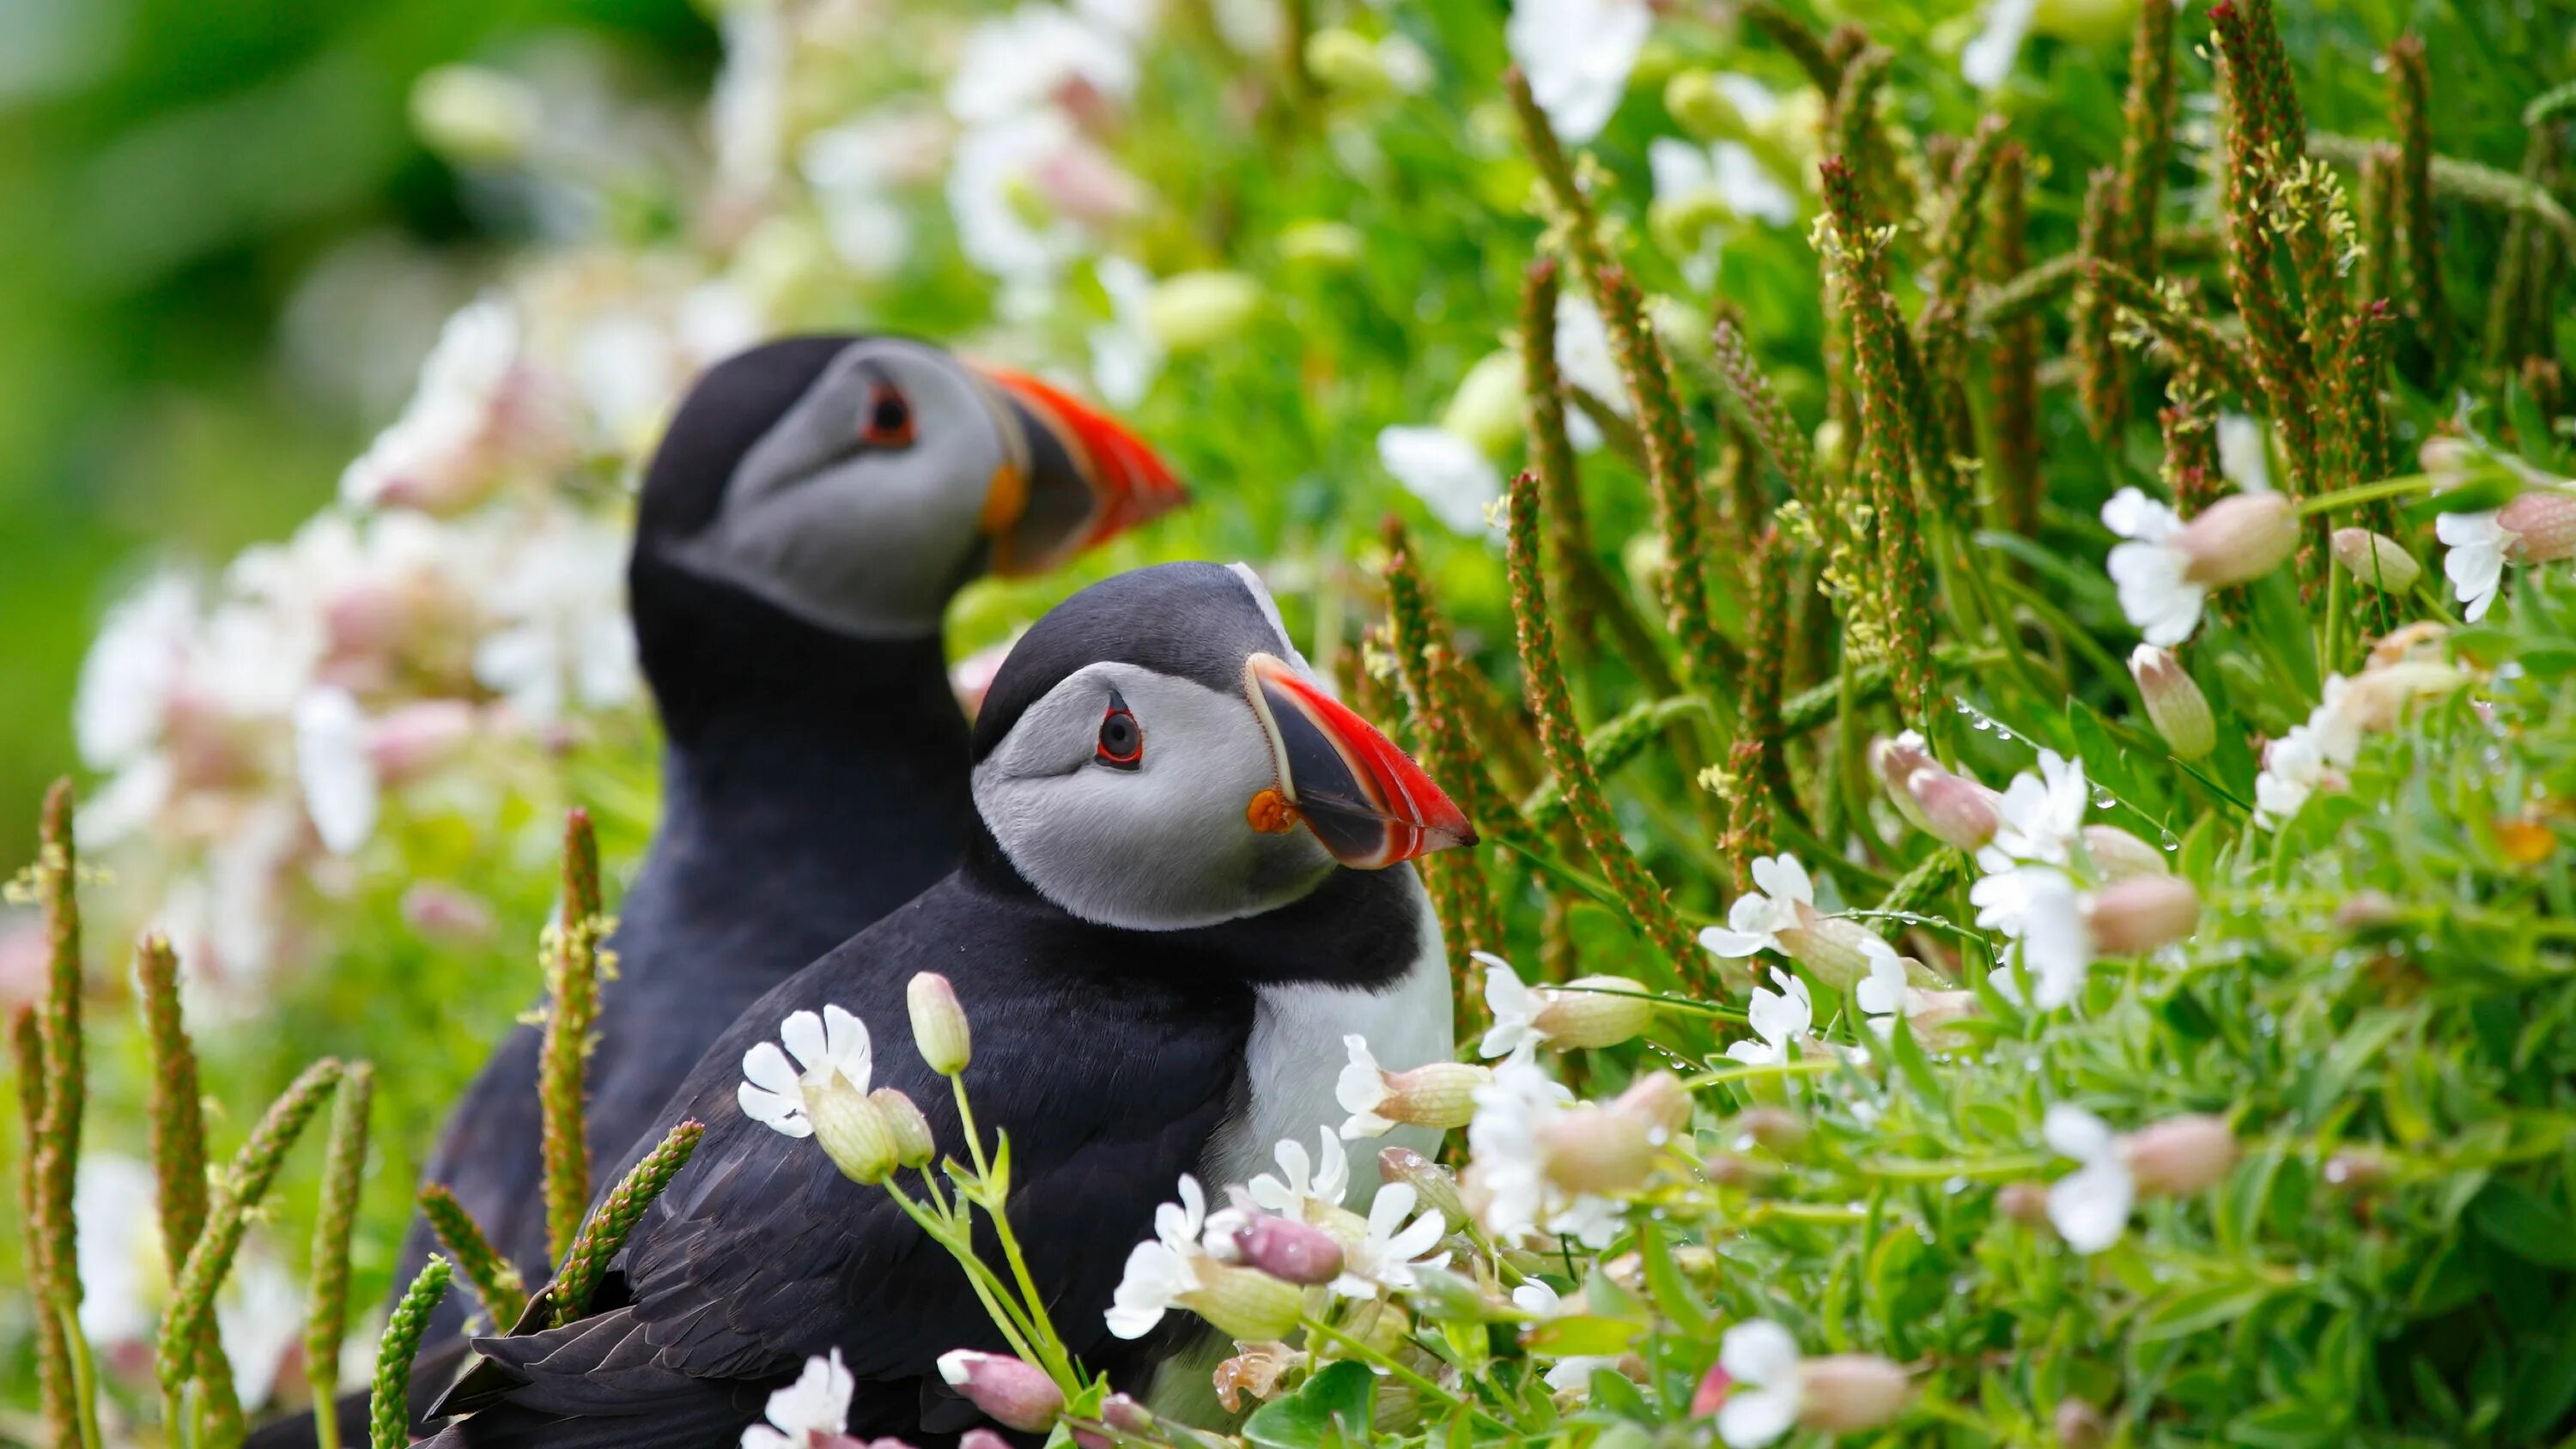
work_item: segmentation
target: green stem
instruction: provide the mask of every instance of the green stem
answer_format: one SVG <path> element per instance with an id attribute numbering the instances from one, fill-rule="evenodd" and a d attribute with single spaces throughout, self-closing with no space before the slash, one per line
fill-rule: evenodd
<path id="1" fill-rule="evenodd" d="M 72 1371 L 79 1414 L 79 1430 L 82 1445 L 89 1449 L 102 1449 L 105 1443 L 100 1427 L 97 1407 L 98 1379 L 94 1357 L 79 1322 L 76 1309 L 65 1309 L 59 1312 Z"/>
<path id="2" fill-rule="evenodd" d="M 2428 474 L 2415 474 L 2345 488 L 2310 497 L 2297 505 L 2296 516 L 2305 517 L 2337 508 L 2415 493 L 2436 491 L 2445 481 Z"/>
<path id="3" fill-rule="evenodd" d="M 1720 1069 L 1683 1079 L 1684 1089 L 1695 1091 L 1705 1087 L 1741 1082 L 1828 1074 L 1838 1069 L 1840 1064 L 1831 1058 L 1818 1057 L 1789 1062 L 1750 1064 Z"/>
<path id="4" fill-rule="evenodd" d="M 1029 1343 L 1030 1335 L 1016 1305 L 1009 1300 L 1008 1289 L 972 1249 L 971 1232 L 961 1239 L 951 1220 L 911 1199 L 891 1178 L 883 1185 L 888 1194 L 916 1225 L 956 1259 L 991 1320 L 1001 1330 L 1015 1355 L 1028 1362 L 1038 1361 Z"/>
<path id="5" fill-rule="evenodd" d="M 1518 1427 L 1494 1416 L 1476 1404 L 1459 1397 L 1413 1369 L 1369 1344 L 1311 1317 L 1300 1320 L 1308 1333 L 1334 1343 L 1349 1357 L 1364 1363 L 1403 1381 L 1425 1396 L 1450 1408 L 1463 1410 L 1509 1435 L 1518 1435 Z"/>

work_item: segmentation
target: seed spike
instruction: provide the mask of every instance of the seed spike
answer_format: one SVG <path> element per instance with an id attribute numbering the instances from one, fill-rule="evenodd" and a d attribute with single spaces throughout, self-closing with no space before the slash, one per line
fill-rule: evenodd
<path id="1" fill-rule="evenodd" d="M 171 1281 L 180 1279 L 187 1255 L 202 1234 L 208 1212 L 208 1174 L 199 1068 L 182 1016 L 177 956 L 165 936 L 149 933 L 138 942 L 136 957 L 139 1003 L 153 1076 L 149 1104 L 150 1136 L 166 1270 Z M 238 1440 L 243 1419 L 229 1363 L 209 1322 L 196 1349 L 195 1377 L 210 1439 L 222 1444 Z"/>
<path id="2" fill-rule="evenodd" d="M 448 1260 L 433 1254 L 401 1297 L 380 1340 L 370 1399 L 370 1449 L 409 1449 L 408 1388 L 421 1338 L 453 1272 Z"/>
<path id="3" fill-rule="evenodd" d="M 2171 148 L 2175 83 L 2173 45 L 2177 7 L 2169 3 L 2141 4 L 2131 52 L 2130 82 L 2124 101 L 2124 133 L 2115 189 L 2116 236 L 2110 255 L 2142 276 L 2158 275 L 2157 212 Z"/>
<path id="4" fill-rule="evenodd" d="M 2085 261 L 2086 285 L 2079 285 L 2073 321 L 2073 351 L 2078 362 L 2083 409 L 2092 437 L 2106 448 L 2115 448 L 2127 416 L 2127 392 L 2121 355 L 2112 335 L 2109 307 L 2098 285 L 2103 264 L 2114 262 L 2118 230 L 2116 176 L 2108 167 L 2092 171 L 2086 187 L 2079 230 L 2078 253 Z"/>
<path id="5" fill-rule="evenodd" d="M 491 1245 L 486 1235 L 445 1184 L 431 1183 L 421 1189 L 417 1202 L 440 1242 L 445 1247 L 475 1293 L 495 1331 L 507 1331 L 521 1319 L 527 1307 L 527 1291 L 519 1271 Z"/>
<path id="6" fill-rule="evenodd" d="M 703 1123 L 686 1119 L 672 1128 L 662 1141 L 638 1161 L 582 1227 L 549 1289 L 552 1322 L 559 1327 L 581 1317 L 609 1264 L 646 1211 L 687 1162 L 704 1135 Z"/>
<path id="7" fill-rule="evenodd" d="M 2397 295 L 2409 334 L 2400 362 L 2409 377 L 2420 385 L 2437 375 L 2445 358 L 2446 322 L 2433 203 L 2433 151 L 2429 104 L 2429 75 L 2422 38 L 2407 34 L 2392 44 L 2387 53 L 2391 108 L 2399 140 L 2399 163 L 2395 181 Z"/>
<path id="8" fill-rule="evenodd" d="M 590 1196 L 590 1169 L 585 1120 L 585 1072 L 599 1006 L 600 944 L 610 928 L 602 913 L 596 840 L 587 812 L 577 809 L 568 813 L 563 849 L 563 893 L 556 918 L 545 934 L 543 947 L 550 1004 L 541 1045 L 540 1088 L 545 1201 L 549 1251 L 559 1262 L 577 1234 Z"/>
<path id="9" fill-rule="evenodd" d="M 49 1440 L 57 1445 L 79 1445 L 80 1425 L 76 1389 L 63 1319 L 47 1307 L 54 1299 L 53 1268 L 49 1258 L 43 1180 L 31 1163 L 19 1176 L 19 1204 L 25 1232 L 30 1298 L 38 1309 L 30 1314 L 36 1340 L 40 1397 Z M 46 1080 L 38 1010 L 32 1005 L 18 1009 L 11 1017 L 10 1045 L 18 1089 L 23 1134 L 32 1156 L 45 1128 Z"/>
<path id="10" fill-rule="evenodd" d="M 2026 314 L 1993 322 L 1995 345 L 1990 355 L 1994 389 L 1991 468 L 2004 527 L 2027 538 L 2037 536 L 2041 497 L 2037 419 L 2038 319 Z M 1987 277 L 2007 282 L 2024 274 L 2028 264 L 2024 149 L 2016 140 L 2000 147 L 1990 189 L 1994 215 L 1988 227 L 1985 266 Z"/>
<path id="11" fill-rule="evenodd" d="M 355 1060 L 341 1069 L 327 1142 L 322 1191 L 312 1248 L 312 1278 L 305 1341 L 305 1374 L 316 1405 L 327 1404 L 337 1391 L 342 1346 L 347 1330 L 350 1243 L 367 1154 L 372 1093 L 372 1065 Z M 314 1416 L 321 1449 L 339 1449 L 337 1423 L 324 1411 Z"/>

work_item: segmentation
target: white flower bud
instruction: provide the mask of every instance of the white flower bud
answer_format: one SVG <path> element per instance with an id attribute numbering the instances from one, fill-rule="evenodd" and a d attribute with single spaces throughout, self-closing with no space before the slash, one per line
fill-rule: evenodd
<path id="1" fill-rule="evenodd" d="M 2106 1441 L 2108 1428 L 2099 1410 L 2085 1400 L 2071 1397 L 2060 1401 L 2052 1418 L 2054 1434 L 2061 1449 L 2097 1449 Z"/>
<path id="2" fill-rule="evenodd" d="M 1302 1288 L 1253 1268 L 1202 1260 L 1192 1265 L 1202 1285 L 1176 1300 L 1229 1337 L 1245 1341 L 1283 1338 L 1299 1321 L 1304 1297 Z"/>
<path id="3" fill-rule="evenodd" d="M 2188 522 L 2173 544 L 2189 560 L 2184 575 L 2190 582 L 2213 588 L 2260 578 L 2287 559 L 2299 544 L 2299 521 L 2291 501 L 2277 493 L 2240 493 L 2221 499 Z"/>
<path id="4" fill-rule="evenodd" d="M 2223 1119 L 2205 1114 L 2187 1114 L 2152 1124 L 2125 1138 L 2124 1150 L 2128 1166 L 2141 1194 L 2189 1195 L 2217 1183 L 2234 1163 L 2237 1150 L 2234 1136 Z"/>
<path id="5" fill-rule="evenodd" d="M 2177 758 L 2193 762 L 2208 755 L 2216 744 L 2214 719 L 2206 696 L 2171 651 L 2142 643 L 2130 655 L 2129 666 L 2152 724 Z"/>
<path id="6" fill-rule="evenodd" d="M 1805 1119 L 1786 1109 L 1774 1106 L 1754 1106 L 1738 1114 L 1731 1125 L 1741 1136 L 1783 1158 L 1793 1158 L 1804 1151 L 1811 1129 Z"/>
<path id="7" fill-rule="evenodd" d="M 1460 1062 L 1436 1062 L 1402 1072 L 1382 1074 L 1387 1096 L 1374 1108 L 1377 1114 L 1396 1122 L 1446 1130 L 1466 1126 L 1475 1114 L 1474 1093 L 1490 1081 L 1492 1073 L 1487 1067 Z"/>
<path id="8" fill-rule="evenodd" d="M 1381 1150 L 1378 1161 L 1382 1180 L 1404 1182 L 1415 1189 L 1417 1201 L 1425 1207 L 1438 1211 L 1453 1231 L 1471 1220 L 1455 1176 L 1414 1149 L 1392 1145 Z"/>
<path id="9" fill-rule="evenodd" d="M 2421 574 L 2420 564 L 2396 541 L 2355 525 L 2334 530 L 2331 547 L 2334 557 L 2350 576 L 2365 586 L 2388 593 L 2403 594 L 2414 586 Z"/>
<path id="10" fill-rule="evenodd" d="M 2437 435 L 2426 440 L 2419 448 L 2419 464 L 2424 472 L 2435 477 L 2437 492 L 2460 486 L 2477 457 L 2476 450 L 2465 439 L 2450 435 Z"/>
<path id="11" fill-rule="evenodd" d="M 1655 1003 L 1645 998 L 1646 988 L 1634 981 L 1613 976 L 1587 976 L 1557 988 L 1543 989 L 1545 1001 L 1533 1023 L 1551 1047 L 1562 1050 L 1616 1045 L 1638 1036 L 1652 1024 Z"/>
<path id="12" fill-rule="evenodd" d="M 1014 1356 L 959 1349 L 941 1355 L 936 1362 L 942 1379 L 993 1420 L 1015 1430 L 1033 1433 L 1049 1429 L 1066 1403 L 1061 1391 L 1044 1371 Z"/>
<path id="13" fill-rule="evenodd" d="M 2414 700 L 2448 693 L 2465 683 L 2466 675 L 2448 664 L 2421 660 L 2405 660 L 2366 671 L 2352 680 L 2341 705 L 2347 719 L 2364 731 L 2388 729 L 2399 723 Z"/>
<path id="14" fill-rule="evenodd" d="M 1994 791 L 1972 780 L 1951 773 L 1918 773 L 1907 789 L 1921 809 L 1926 831 L 1958 849 L 1973 852 L 1990 842 L 2001 824 Z"/>
<path id="15" fill-rule="evenodd" d="M 926 1063 L 939 1075 L 953 1077 L 962 1072 L 971 1061 L 971 1035 L 968 1020 L 950 982 L 940 973 L 922 972 L 913 976 L 907 987 L 907 1004 L 916 1046 Z"/>
<path id="16" fill-rule="evenodd" d="M 2196 889 L 2186 880 L 2164 875 L 2142 875 L 2116 881 L 2094 895 L 2087 922 L 2097 946 L 2106 954 L 2125 955 L 2151 951 L 2187 937 L 2196 925 L 2202 908 Z"/>
<path id="17" fill-rule="evenodd" d="M 1538 1131 L 1540 1157 L 1546 1178 L 1570 1192 L 1609 1196 L 1631 1191 L 1643 1185 L 1652 1168 L 1657 1151 L 1648 1125 L 1642 1118 L 1611 1112 L 1589 1103 L 1579 1105 L 1545 1123 Z"/>
<path id="18" fill-rule="evenodd" d="M 533 89 L 517 78 L 491 68 L 447 64 L 424 73 L 414 82 L 410 96 L 410 113 L 415 132 L 429 149 L 452 161 L 473 164 L 505 163 L 523 155 L 540 125 L 540 103 Z"/>
<path id="19" fill-rule="evenodd" d="M 1870 766 L 1881 778 L 1896 809 L 1916 828 L 1931 832 L 1931 826 L 1916 795 L 1915 780 L 1926 771 L 1935 776 L 1946 773 L 1933 756 L 1922 736 L 1910 729 L 1893 738 L 1883 738 L 1873 742 L 1869 752 Z"/>
<path id="20" fill-rule="evenodd" d="M 882 1113 L 899 1166 L 916 1169 L 926 1167 L 936 1155 L 935 1142 L 925 1117 L 909 1096 L 897 1089 L 889 1087 L 870 1092 L 868 1100 Z"/>
<path id="21" fill-rule="evenodd" d="M 2171 874 L 2165 853 L 2128 831 L 2105 823 L 2083 826 L 2082 835 L 2087 852 L 2105 882 L 2114 882 L 2138 876 Z"/>
<path id="22" fill-rule="evenodd" d="M 1848 919 L 1823 915 L 1802 904 L 1797 909 L 1804 925 L 1797 928 L 1784 928 L 1775 933 L 1782 948 L 1799 963 L 1805 965 L 1835 991 L 1847 990 L 1868 972 L 1870 959 L 1865 943 L 1876 943 L 1879 939 L 1867 927 Z"/>
<path id="23" fill-rule="evenodd" d="M 1646 1123 L 1651 1140 L 1658 1144 L 1689 1129 L 1692 1118 L 1692 1103 L 1688 1090 L 1676 1075 L 1667 1070 L 1655 1070 L 1637 1078 L 1610 1106 L 1610 1110 Z"/>
<path id="24" fill-rule="evenodd" d="M 812 1124 L 814 1138 L 845 1176 L 864 1185 L 881 1185 L 890 1179 L 899 1164 L 899 1145 L 896 1131 L 879 1105 L 836 1076 L 827 1087 L 807 1089 L 804 1108 Z"/>
<path id="25" fill-rule="evenodd" d="M 1252 321 L 1262 306 L 1263 296 L 1257 281 L 1241 273 L 1211 270 L 1178 274 L 1162 281 L 1147 300 L 1146 317 L 1148 330 L 1173 353 L 1199 352 L 1233 339 Z"/>
<path id="26" fill-rule="evenodd" d="M 1355 266 L 1364 256 L 1363 240 L 1356 229 L 1344 223 L 1322 220 L 1306 220 L 1290 224 L 1281 231 L 1275 243 L 1282 260 L 1291 263 L 1339 270 Z"/>
<path id="27" fill-rule="evenodd" d="M 1913 1385 L 1902 1367 L 1878 1355 L 1842 1354 L 1804 1360 L 1800 1367 L 1799 1423 L 1806 1428 L 1831 1434 L 1854 1433 L 1888 1423 L 1900 1415 L 1913 1398 Z"/>
<path id="28" fill-rule="evenodd" d="M 1467 440 L 1488 457 L 1505 455 L 1521 439 L 1525 398 L 1521 361 L 1512 351 L 1498 350 L 1477 361 L 1461 380 L 1438 424 L 1442 429 Z"/>

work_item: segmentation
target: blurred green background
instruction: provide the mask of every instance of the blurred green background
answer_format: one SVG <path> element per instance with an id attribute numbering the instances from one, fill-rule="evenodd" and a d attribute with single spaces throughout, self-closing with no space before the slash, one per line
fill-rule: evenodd
<path id="1" fill-rule="evenodd" d="M 442 62 L 536 54 L 632 93 L 701 94 L 719 53 L 708 19 L 684 0 L 0 0 L 0 670 L 0 836 L 0 873 L 13 873 L 31 853 L 35 803 L 45 782 L 75 765 L 68 707 L 86 643 L 117 592 L 157 558 L 215 569 L 247 542 L 286 535 L 333 491 L 341 467 L 400 405 L 438 320 L 472 288 L 480 253 L 532 224 L 465 188 L 414 139 L 405 111 L 411 80 Z"/>

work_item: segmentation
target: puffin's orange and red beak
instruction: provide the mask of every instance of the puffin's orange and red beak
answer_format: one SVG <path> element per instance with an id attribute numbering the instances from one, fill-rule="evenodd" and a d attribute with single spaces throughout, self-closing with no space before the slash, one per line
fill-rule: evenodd
<path id="1" fill-rule="evenodd" d="M 1476 843 L 1476 833 L 1462 811 L 1415 763 L 1381 733 L 1284 660 L 1259 652 L 1246 661 L 1246 695 L 1269 730 L 1284 800 L 1337 861 L 1357 869 L 1381 869 L 1435 850 Z"/>
<path id="2" fill-rule="evenodd" d="M 987 367 L 981 374 L 1049 436 L 1030 439 L 1032 455 L 1021 478 L 998 479 L 987 507 L 987 531 L 995 537 L 994 573 L 1016 577 L 1052 568 L 1076 554 L 1189 501 L 1186 490 L 1163 460 L 1128 428 L 1091 405 L 1032 375 Z M 1078 488 L 1050 489 L 1047 472 L 1052 462 L 1068 468 Z"/>

